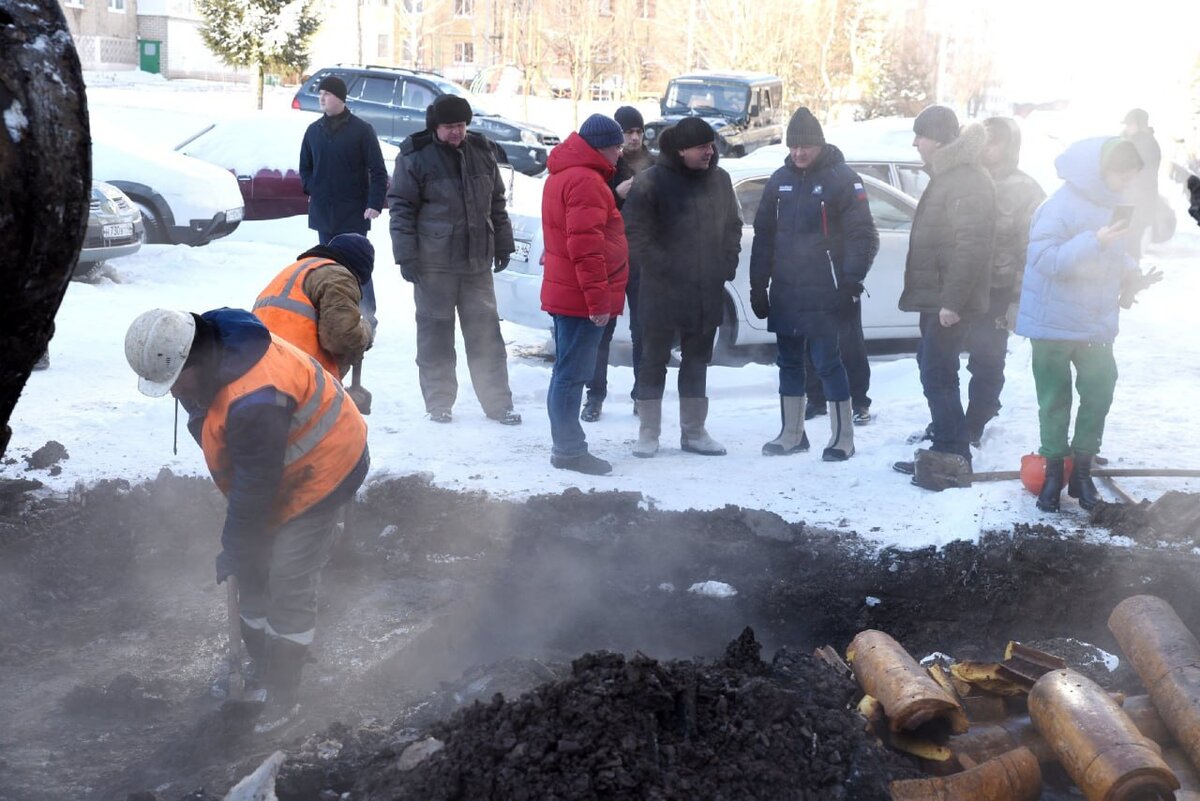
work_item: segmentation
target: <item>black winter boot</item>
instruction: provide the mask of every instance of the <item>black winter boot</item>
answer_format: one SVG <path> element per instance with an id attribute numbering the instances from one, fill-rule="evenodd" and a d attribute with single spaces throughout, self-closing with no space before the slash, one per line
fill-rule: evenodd
<path id="1" fill-rule="evenodd" d="M 241 635 L 249 661 L 243 673 L 245 691 L 249 693 L 260 688 L 265 677 L 266 667 L 266 633 L 264 629 L 257 629 L 250 626 L 242 619 L 240 625 Z"/>
<path id="2" fill-rule="evenodd" d="M 266 700 L 261 717 L 255 728 L 256 733 L 265 733 L 278 729 L 294 720 L 300 711 L 297 697 L 302 671 L 308 655 L 308 647 L 282 637 L 267 637 L 267 667 L 264 683 L 266 691 Z"/>
<path id="3" fill-rule="evenodd" d="M 1069 496 L 1078 500 L 1080 507 L 1087 511 L 1091 511 L 1101 499 L 1091 476 L 1093 454 L 1074 452 L 1073 457 L 1073 468 L 1069 477 L 1067 490 Z"/>
<path id="4" fill-rule="evenodd" d="M 1036 503 L 1037 509 L 1048 512 L 1058 512 L 1060 508 L 1060 497 L 1063 486 L 1064 459 L 1060 458 L 1047 458 L 1045 460 L 1045 473 L 1043 487 Z"/>

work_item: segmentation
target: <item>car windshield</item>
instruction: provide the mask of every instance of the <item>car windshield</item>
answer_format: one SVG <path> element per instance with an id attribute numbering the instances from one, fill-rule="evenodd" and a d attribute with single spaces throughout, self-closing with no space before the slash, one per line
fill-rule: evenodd
<path id="1" fill-rule="evenodd" d="M 465 99 L 470 103 L 473 114 L 483 116 L 498 116 L 495 112 L 490 110 L 485 106 L 468 90 L 450 81 L 438 80 L 432 81 L 439 90 L 446 94 L 456 95 Z"/>
<path id="2" fill-rule="evenodd" d="M 668 114 L 688 113 L 693 114 L 717 114 L 736 117 L 745 114 L 749 98 L 749 89 L 744 85 L 709 82 L 673 81 L 669 84 L 663 104 L 663 113 Z"/>

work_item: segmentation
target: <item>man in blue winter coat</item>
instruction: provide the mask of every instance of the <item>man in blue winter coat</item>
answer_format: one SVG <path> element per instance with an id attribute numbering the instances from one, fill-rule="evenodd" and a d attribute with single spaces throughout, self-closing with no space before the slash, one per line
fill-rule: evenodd
<path id="1" fill-rule="evenodd" d="M 861 178 L 846 165 L 841 150 L 825 141 L 820 124 L 807 108 L 799 108 L 789 122 L 786 137 L 790 155 L 769 180 L 756 213 L 750 267 L 751 304 L 756 317 L 768 320 L 768 329 L 777 335 L 782 427 L 778 436 L 763 446 L 763 455 L 785 455 L 809 450 L 804 427 L 806 399 L 805 364 L 806 341 L 830 409 L 831 437 L 821 457 L 826 461 L 844 461 L 854 454 L 850 387 L 839 349 L 840 320 L 859 314 L 863 284 L 880 244 Z"/>
<path id="2" fill-rule="evenodd" d="M 318 233 L 319 245 L 327 245 L 334 236 L 347 233 L 367 234 L 372 220 L 377 219 L 384 207 L 388 176 L 376 132 L 370 124 L 355 116 L 346 106 L 347 86 L 340 77 L 329 75 L 318 84 L 319 105 L 324 115 L 308 127 L 303 138 L 299 160 L 299 171 L 304 191 L 310 198 L 307 226 Z M 376 304 L 372 280 L 363 285 L 362 312 L 374 330 Z"/>

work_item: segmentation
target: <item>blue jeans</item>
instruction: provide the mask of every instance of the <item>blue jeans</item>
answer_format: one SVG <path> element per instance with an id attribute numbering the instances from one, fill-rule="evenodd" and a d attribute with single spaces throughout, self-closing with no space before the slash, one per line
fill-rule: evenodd
<path id="1" fill-rule="evenodd" d="M 846 371 L 841 360 L 838 335 L 835 330 L 831 335 L 827 334 L 812 336 L 777 336 L 777 364 L 779 368 L 779 393 L 783 396 L 800 396 L 806 394 L 806 380 L 805 357 L 806 343 L 821 384 L 825 401 L 844 401 L 850 399 L 850 389 Z"/>
<path id="2" fill-rule="evenodd" d="M 968 407 L 966 413 L 966 423 L 969 434 L 972 428 L 981 431 L 983 427 L 1001 409 L 1000 396 L 1003 388 L 1008 336 L 1008 331 L 1004 324 L 1011 294 L 1009 289 L 992 289 L 988 311 L 969 322 L 965 349 L 970 353 L 966 368 L 971 375 L 968 388 Z"/>
<path id="3" fill-rule="evenodd" d="M 928 403 L 932 424 L 932 451 L 963 455 L 970 461 L 971 455 L 966 434 L 964 412 L 961 400 L 959 376 L 960 355 L 965 345 L 970 322 L 967 318 L 947 328 L 940 325 L 938 313 L 920 313 L 921 338 L 917 352 L 917 360 L 924 393 Z"/>
<path id="4" fill-rule="evenodd" d="M 547 405 L 553 443 L 552 454 L 559 457 L 578 457 L 588 452 L 586 438 L 579 419 L 584 385 L 594 372 L 598 347 L 605 328 L 596 325 L 586 318 L 553 314 L 556 357 L 547 394 Z"/>

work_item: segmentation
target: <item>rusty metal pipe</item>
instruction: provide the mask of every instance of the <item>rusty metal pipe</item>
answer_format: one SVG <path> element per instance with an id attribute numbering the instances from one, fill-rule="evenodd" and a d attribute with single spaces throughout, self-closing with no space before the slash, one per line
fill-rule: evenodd
<path id="1" fill-rule="evenodd" d="M 893 801 L 1036 801 L 1041 794 L 1042 786 L 1041 773 L 1037 758 L 1027 748 L 1019 748 L 989 760 L 969 770 L 949 776 L 923 779 L 893 781 L 889 787 Z"/>
<path id="2" fill-rule="evenodd" d="M 889 721 L 889 728 L 894 732 L 922 730 L 934 737 L 967 731 L 969 724 L 961 705 L 936 683 L 898 642 L 884 632 L 866 629 L 857 635 L 847 649 L 847 658 L 860 685 L 866 693 L 879 700 Z"/>
<path id="3" fill-rule="evenodd" d="M 1108 626 L 1145 686 L 1156 708 L 1167 728 L 1187 754 L 1193 766 L 1200 767 L 1200 644 L 1165 600 L 1148 594 L 1128 598 L 1120 603 L 1110 615 Z"/>
<path id="4" fill-rule="evenodd" d="M 1099 685 L 1076 671 L 1066 669 L 1053 671 L 1040 678 L 1030 692 L 1028 702 L 1031 718 L 1062 765 L 1089 801 L 1141 801 L 1145 799 L 1171 799 L 1180 783 L 1161 757 L 1158 745 L 1141 734 L 1113 698 Z"/>

